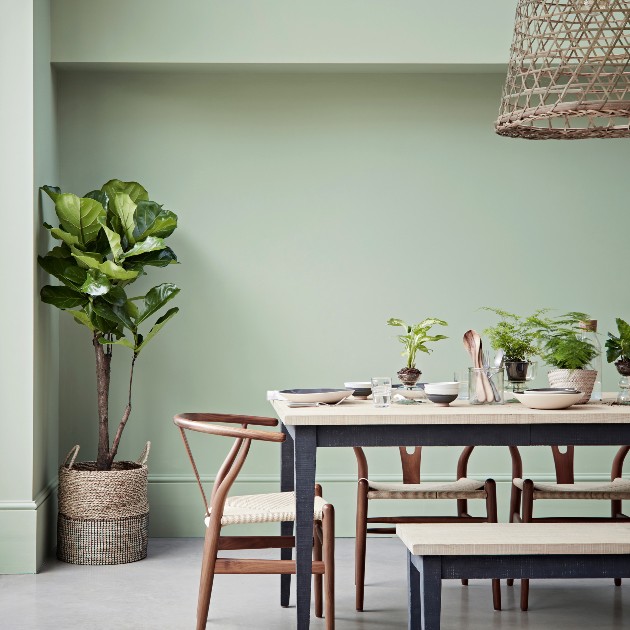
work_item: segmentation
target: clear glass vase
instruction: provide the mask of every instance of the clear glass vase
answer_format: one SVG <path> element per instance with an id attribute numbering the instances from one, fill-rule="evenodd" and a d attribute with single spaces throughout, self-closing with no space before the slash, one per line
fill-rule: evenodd
<path id="1" fill-rule="evenodd" d="M 469 403 L 474 405 L 487 404 L 502 404 L 505 402 L 504 393 L 504 372 L 503 368 L 471 368 L 469 370 Z"/>

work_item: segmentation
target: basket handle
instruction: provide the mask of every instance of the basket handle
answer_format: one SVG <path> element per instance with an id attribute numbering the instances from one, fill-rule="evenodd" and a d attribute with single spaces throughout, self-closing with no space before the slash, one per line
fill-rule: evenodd
<path id="1" fill-rule="evenodd" d="M 151 442 L 149 441 L 148 440 L 142 452 L 136 462 L 137 463 L 143 466 L 146 465 L 150 451 L 151 446 Z"/>
<path id="2" fill-rule="evenodd" d="M 66 456 L 63 461 L 62 466 L 66 466 L 69 470 L 73 466 L 77 456 L 80 449 L 80 445 L 75 445 L 71 449 Z M 67 463 L 70 458 L 70 464 Z"/>

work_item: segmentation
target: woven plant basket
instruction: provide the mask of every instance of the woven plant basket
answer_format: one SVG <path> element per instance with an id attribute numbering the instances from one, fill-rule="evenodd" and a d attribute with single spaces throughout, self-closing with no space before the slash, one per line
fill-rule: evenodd
<path id="1" fill-rule="evenodd" d="M 548 379 L 551 387 L 564 388 L 574 388 L 584 393 L 584 396 L 579 400 L 577 404 L 586 404 L 590 399 L 597 375 L 597 370 L 591 370 L 579 369 L 575 370 L 561 369 L 557 369 L 548 372 Z"/>
<path id="2" fill-rule="evenodd" d="M 496 130 L 499 135 L 534 139 L 630 138 L 630 7 L 627 0 L 519 0 L 508 69 Z"/>
<path id="3" fill-rule="evenodd" d="M 80 446 L 74 446 L 59 469 L 59 506 L 57 536 L 57 557 L 64 562 L 85 565 L 108 565 L 129 563 L 144 559 L 147 555 L 149 507 L 147 493 L 147 461 L 151 443 L 149 441 L 137 462 L 119 461 L 114 463 L 111 471 L 100 471 L 96 469 L 96 461 L 75 463 Z"/>

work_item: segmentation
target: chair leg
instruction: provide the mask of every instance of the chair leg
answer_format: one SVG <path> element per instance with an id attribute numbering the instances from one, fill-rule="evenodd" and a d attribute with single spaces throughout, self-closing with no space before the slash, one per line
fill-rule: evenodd
<path id="1" fill-rule="evenodd" d="M 529 478 L 523 481 L 522 504 L 522 522 L 525 523 L 531 522 L 533 515 L 533 502 L 534 484 Z M 528 611 L 528 606 L 529 584 L 529 579 L 522 579 L 521 583 L 520 606 L 522 611 Z"/>
<path id="2" fill-rule="evenodd" d="M 367 526 L 368 500 L 367 496 L 368 490 L 368 482 L 364 478 L 358 481 L 357 496 L 356 530 L 355 557 L 355 583 L 356 587 L 355 604 L 357 611 L 363 611 L 364 603 L 364 590 L 365 574 L 366 552 Z"/>
<path id="3" fill-rule="evenodd" d="M 517 522 L 520 521 L 520 517 L 516 516 L 520 513 L 521 495 L 521 491 L 513 482 L 511 488 L 510 503 L 510 507 L 509 522 L 511 523 L 515 522 L 515 515 L 517 518 Z M 514 584 L 514 579 L 508 578 L 506 582 L 507 582 L 507 586 L 512 587 Z"/>
<path id="4" fill-rule="evenodd" d="M 484 488 L 486 492 L 486 505 L 487 521 L 490 523 L 498 523 L 498 516 L 496 490 L 496 482 L 492 479 L 488 479 L 485 483 Z M 500 579 L 493 579 L 492 582 L 493 604 L 494 610 L 501 611 L 501 598 Z"/>
<path id="5" fill-rule="evenodd" d="M 335 562 L 334 557 L 335 535 L 335 527 L 334 508 L 331 504 L 326 504 L 323 509 L 323 520 L 322 524 L 323 534 L 323 551 L 325 571 L 324 575 L 325 593 L 325 610 L 326 630 L 334 630 L 335 624 L 335 598 L 334 594 L 335 584 Z"/>
<path id="6" fill-rule="evenodd" d="M 217 522 L 211 519 L 206 531 L 203 553 L 200 583 L 198 601 L 196 630 L 205 630 L 207 621 L 210 601 L 213 584 L 221 525 Z"/>
<path id="7" fill-rule="evenodd" d="M 321 618 L 323 615 L 322 590 L 322 574 L 317 574 L 313 576 L 314 586 L 314 594 L 315 616 Z M 321 524 L 317 521 L 314 525 L 314 535 L 313 560 L 318 561 L 322 561 L 322 539 L 319 537 L 322 536 Z"/>

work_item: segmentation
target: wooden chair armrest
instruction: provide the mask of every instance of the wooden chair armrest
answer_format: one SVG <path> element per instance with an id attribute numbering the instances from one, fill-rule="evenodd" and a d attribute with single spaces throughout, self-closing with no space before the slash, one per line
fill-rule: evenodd
<path id="1" fill-rule="evenodd" d="M 623 467 L 626 456 L 630 450 L 630 446 L 622 446 L 618 451 L 614 459 L 611 472 L 611 480 L 622 477 Z"/>
<path id="2" fill-rule="evenodd" d="M 177 415 L 176 418 L 180 418 L 198 422 L 217 422 L 237 424 L 248 424 L 264 426 L 278 426 L 278 420 L 274 418 L 264 417 L 238 415 L 213 413 L 204 413 L 194 412 L 192 413 L 182 413 Z"/>
<path id="3" fill-rule="evenodd" d="M 277 432 L 270 432 L 238 427 L 223 426 L 209 423 L 205 420 L 201 421 L 185 417 L 196 414 L 181 414 L 174 417 L 174 423 L 181 428 L 198 432 L 240 439 L 248 439 L 275 442 L 283 442 L 286 438 L 285 434 Z"/>

